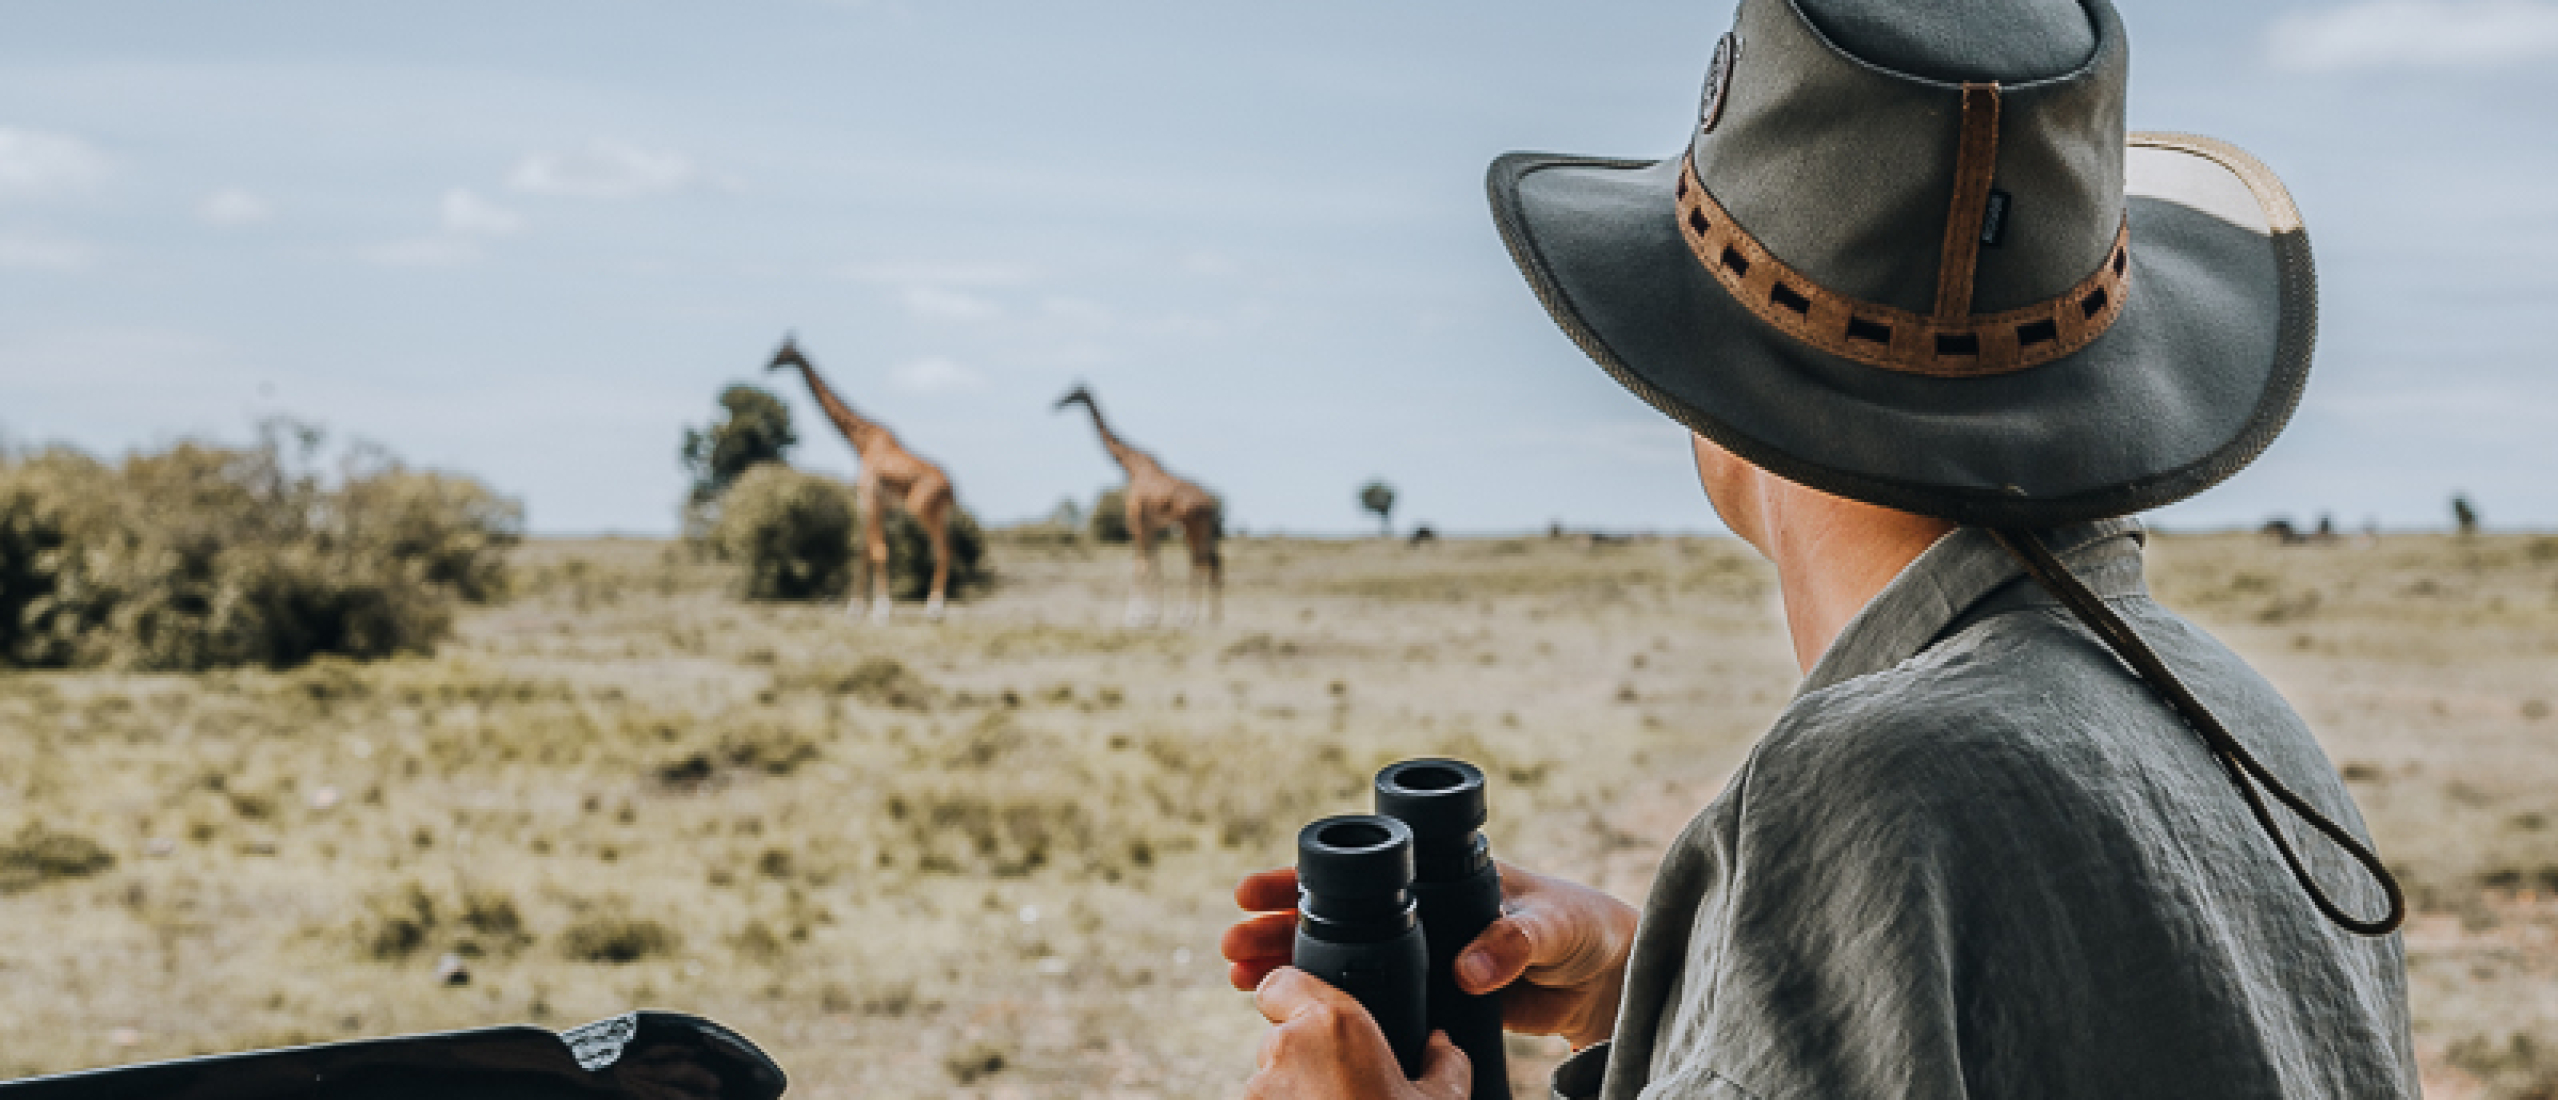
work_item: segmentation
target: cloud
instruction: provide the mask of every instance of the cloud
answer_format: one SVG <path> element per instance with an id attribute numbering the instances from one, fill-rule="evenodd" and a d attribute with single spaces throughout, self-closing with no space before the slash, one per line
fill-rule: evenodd
<path id="1" fill-rule="evenodd" d="M 434 236 L 394 242 L 365 249 L 360 253 L 368 262 L 391 267 L 438 267 L 453 266 L 479 259 L 483 251 L 476 242 L 451 236 Z"/>
<path id="2" fill-rule="evenodd" d="M 434 234 L 366 248 L 359 253 L 368 262 L 391 267 L 447 267 L 476 261 L 484 255 L 483 241 L 515 234 L 523 229 L 526 221 L 519 213 L 489 200 L 468 189 L 456 187 L 444 192 L 438 203 L 439 231 Z"/>
<path id="3" fill-rule="evenodd" d="M 445 193 L 440 203 L 441 223 L 446 233 L 467 236 L 504 236 L 520 231 L 524 224 L 523 218 L 515 212 L 491 202 L 464 188 L 454 188 Z"/>
<path id="4" fill-rule="evenodd" d="M 227 188 L 207 195 L 197 205 L 196 216 L 203 224 L 221 228 L 233 228 L 266 222 L 272 218 L 272 210 L 266 202 L 255 194 L 240 188 Z"/>
<path id="5" fill-rule="evenodd" d="M 974 370 L 947 358 L 928 357 L 898 365 L 891 371 L 893 381 L 902 388 L 920 392 L 935 392 L 981 389 L 985 380 Z"/>
<path id="6" fill-rule="evenodd" d="M 90 267 L 94 261 L 94 250 L 85 243 L 67 239 L 0 232 L 0 269 L 75 270 Z"/>
<path id="7" fill-rule="evenodd" d="M 536 153 L 525 156 L 508 175 L 508 187 L 525 193 L 578 198 L 630 198 L 681 192 L 709 187 L 734 187 L 734 181 L 711 176 L 680 153 L 642 149 L 616 142 L 596 140 L 579 149 Z"/>
<path id="8" fill-rule="evenodd" d="M 2367 0 L 2341 7 L 2289 14 L 2273 22 L 2267 36 L 2267 56 L 2277 68 L 2299 72 L 2339 72 L 2359 70 L 2431 70 L 2497 67 L 2558 57 L 2558 3 L 2551 0 Z"/>
<path id="9" fill-rule="evenodd" d="M 906 286 L 965 287 L 982 288 L 1016 286 L 1031 282 L 1035 276 L 1034 270 L 1025 264 L 996 261 L 976 262 L 935 260 L 914 262 L 886 262 L 851 264 L 839 269 L 842 276 L 856 281 Z"/>
<path id="10" fill-rule="evenodd" d="M 936 286 L 914 286 L 900 294 L 900 302 L 909 313 L 919 318 L 932 321 L 979 322 L 993 319 L 1001 314 L 1000 306 L 984 298 Z"/>
<path id="11" fill-rule="evenodd" d="M 43 198 L 83 191 L 107 177 L 108 160 L 92 146 L 72 136 L 0 126 L 0 198 Z"/>

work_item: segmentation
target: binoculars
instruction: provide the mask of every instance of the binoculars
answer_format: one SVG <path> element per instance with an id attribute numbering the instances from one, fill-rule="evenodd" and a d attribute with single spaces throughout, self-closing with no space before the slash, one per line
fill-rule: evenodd
<path id="1" fill-rule="evenodd" d="M 1463 994 L 1453 978 L 1454 957 L 1500 914 L 1500 884 L 1481 827 L 1487 817 L 1483 774 L 1471 764 L 1452 759 L 1416 759 L 1389 765 L 1374 777 L 1375 813 L 1322 818 L 1303 827 L 1298 836 L 1299 907 L 1292 963 L 1350 994 L 1376 1019 L 1407 1078 L 1418 1077 L 1429 1032 L 1442 1029 L 1471 1062 L 1474 1100 L 1507 1100 L 1509 1093 L 1499 996 Z"/>

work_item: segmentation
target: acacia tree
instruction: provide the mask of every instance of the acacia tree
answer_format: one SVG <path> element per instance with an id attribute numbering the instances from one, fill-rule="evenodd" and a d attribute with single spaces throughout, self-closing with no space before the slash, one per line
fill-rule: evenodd
<path id="1" fill-rule="evenodd" d="M 1372 479 L 1360 488 L 1357 499 L 1363 510 L 1377 514 L 1381 524 L 1381 535 L 1391 536 L 1390 514 L 1396 495 L 1392 487 L 1381 480 Z"/>
<path id="2" fill-rule="evenodd" d="M 693 479 L 684 508 L 686 531 L 697 534 L 707 529 L 718 497 L 745 472 L 760 463 L 784 461 L 787 449 L 797 443 L 787 405 L 769 391 L 742 382 L 727 386 L 718 397 L 724 416 L 705 428 L 686 427 L 679 457 Z"/>

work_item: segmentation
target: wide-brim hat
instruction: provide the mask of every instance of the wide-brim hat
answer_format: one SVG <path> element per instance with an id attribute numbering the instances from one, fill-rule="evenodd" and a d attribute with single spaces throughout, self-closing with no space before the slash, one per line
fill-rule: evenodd
<path id="1" fill-rule="evenodd" d="M 2315 279 L 2301 219 L 2279 179 L 2235 146 L 2190 135 L 2124 133 L 2126 46 L 2120 19 L 2104 0 L 1985 0 L 1953 6 L 1869 0 L 1741 0 L 1733 31 L 1716 43 L 1695 130 L 1684 154 L 1656 161 L 1513 153 L 1493 163 L 1487 184 L 1500 233 L 1541 301 L 1573 340 L 1618 382 L 1670 417 L 1770 472 L 1833 494 L 1970 524 L 2034 527 L 2137 512 L 2192 495 L 2228 477 L 2257 456 L 2290 418 L 2307 376 L 2315 330 Z"/>

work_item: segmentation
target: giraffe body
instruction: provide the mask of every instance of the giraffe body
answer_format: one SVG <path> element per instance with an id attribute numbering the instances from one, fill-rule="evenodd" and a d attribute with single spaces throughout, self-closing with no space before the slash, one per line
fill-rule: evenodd
<path id="1" fill-rule="evenodd" d="M 865 562 L 871 595 L 870 618 L 882 622 L 889 616 L 888 551 L 884 518 L 889 508 L 902 507 L 922 525 L 935 559 L 926 605 L 926 615 L 937 620 L 943 613 L 951 565 L 948 525 L 956 497 L 950 478 L 940 467 L 908 450 L 888 428 L 857 413 L 833 391 L 791 339 L 787 339 L 766 369 L 797 368 L 820 407 L 858 454 L 860 469 L 855 488 L 862 519 Z M 848 610 L 858 610 L 861 599 L 858 587 Z"/>
<path id="2" fill-rule="evenodd" d="M 1199 485 L 1171 473 L 1153 456 L 1121 440 L 1108 427 L 1089 389 L 1079 386 L 1057 402 L 1057 410 L 1078 403 L 1085 407 L 1106 451 L 1128 476 L 1124 494 L 1127 524 L 1137 554 L 1127 618 L 1131 625 L 1146 625 L 1156 618 L 1150 601 L 1161 584 L 1155 562 L 1155 540 L 1166 526 L 1179 526 L 1190 558 L 1189 602 L 1192 607 L 1204 607 L 1205 617 L 1214 622 L 1221 613 L 1222 564 L 1217 544 L 1221 534 L 1218 501 Z"/>

